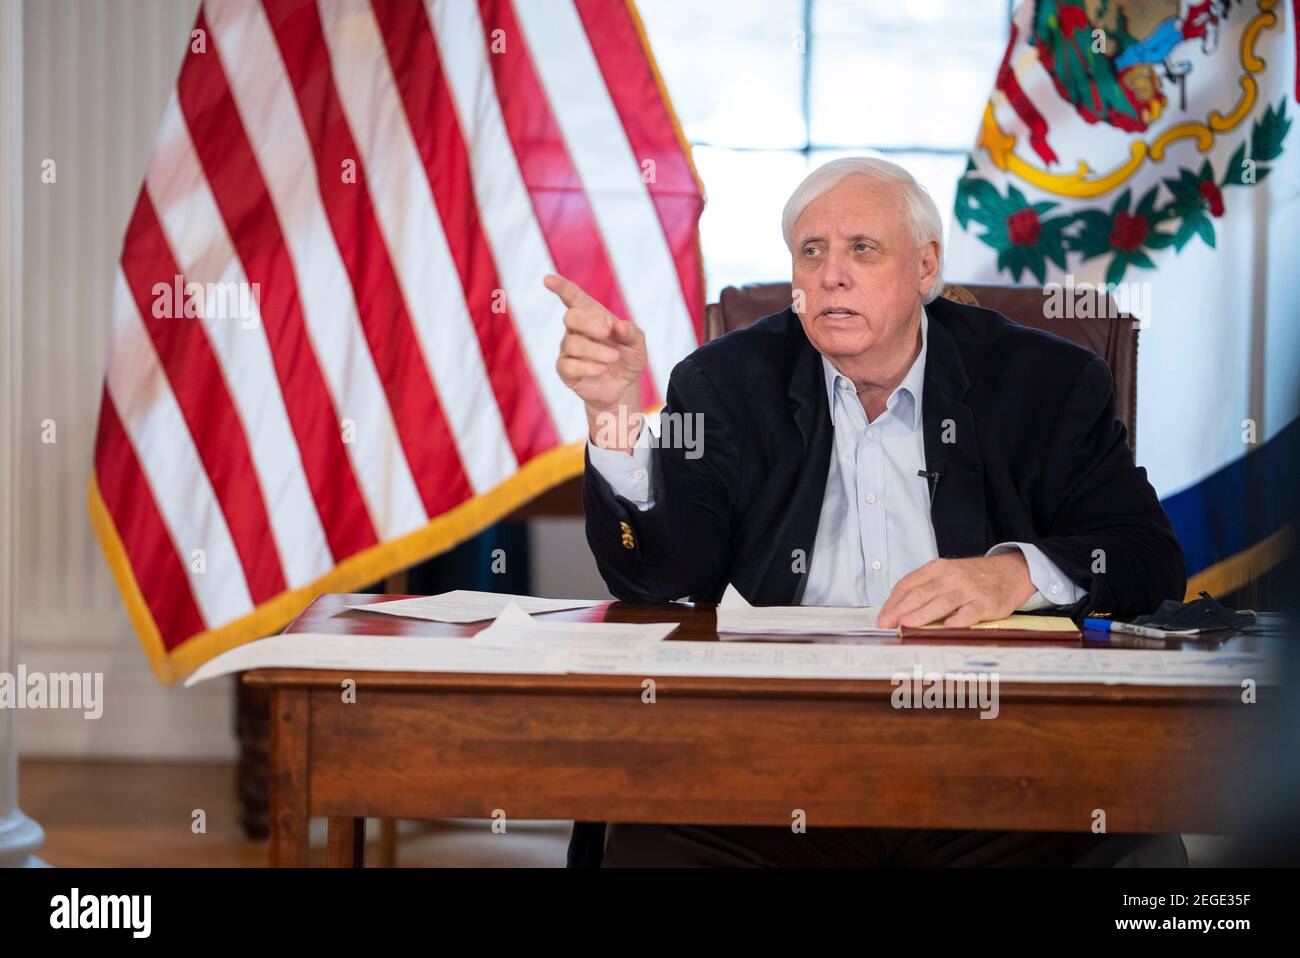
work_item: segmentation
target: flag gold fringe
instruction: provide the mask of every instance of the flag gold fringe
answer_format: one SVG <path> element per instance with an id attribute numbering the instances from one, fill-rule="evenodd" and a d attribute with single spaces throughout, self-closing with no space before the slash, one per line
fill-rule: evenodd
<path id="1" fill-rule="evenodd" d="M 306 586 L 278 594 L 235 621 L 187 638 L 176 648 L 167 650 L 140 587 L 118 531 L 100 493 L 97 475 L 92 472 L 88 493 L 90 519 L 131 620 L 156 676 L 165 684 L 174 684 L 209 659 L 241 644 L 278 632 L 323 592 L 350 592 L 447 550 L 473 536 L 547 490 L 583 472 L 585 443 L 579 442 L 553 448 L 529 461 L 508 479 L 486 493 L 458 505 L 405 536 L 376 545 L 348 557 L 323 576 Z"/>
<path id="2" fill-rule="evenodd" d="M 672 102 L 634 0 L 626 0 L 630 17 L 666 108 L 679 144 L 685 156 L 703 203 L 707 205 L 707 194 L 693 157 L 693 152 Z M 695 234 L 695 246 L 701 291 L 707 290 L 701 237 L 697 227 Z M 699 307 L 703 321 L 705 303 L 699 303 Z"/>
<path id="3" fill-rule="evenodd" d="M 1292 546 L 1293 526 L 1289 524 L 1252 546 L 1209 567 L 1191 578 L 1188 583 L 1186 601 L 1196 598 L 1202 590 L 1218 597 L 1237 590 L 1273 568 L 1289 555 Z"/>
<path id="4" fill-rule="evenodd" d="M 640 44 L 644 52 L 677 137 L 701 196 L 705 196 L 704 184 L 695 165 L 691 148 L 672 103 L 671 99 L 649 42 L 645 29 L 634 0 L 626 0 L 627 7 Z"/>

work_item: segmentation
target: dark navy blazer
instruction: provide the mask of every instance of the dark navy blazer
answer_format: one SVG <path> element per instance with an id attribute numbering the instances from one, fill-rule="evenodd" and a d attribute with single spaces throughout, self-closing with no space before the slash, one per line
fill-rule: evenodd
<path id="1" fill-rule="evenodd" d="M 1152 611 L 1164 599 L 1182 599 L 1187 585 L 1183 554 L 1143 468 L 1136 466 L 1115 406 L 1110 370 L 1095 353 L 1054 335 L 1017 325 L 999 313 L 938 298 L 928 305 L 928 346 L 922 401 L 926 471 L 938 474 L 930 510 L 940 557 L 982 556 L 992 545 L 1009 541 L 1033 543 L 1087 594 L 1068 611 L 1076 620 L 1093 611 L 1130 616 Z M 659 448 L 652 457 L 654 506 L 645 512 L 618 496 L 588 462 L 583 487 L 587 539 L 610 592 L 626 602 L 660 602 L 683 598 L 715 602 L 730 582 L 753 604 L 798 604 L 812 553 L 834 442 L 821 361 L 791 308 L 703 345 L 673 369 L 666 395 L 666 414 L 699 414 L 702 442 L 698 458 L 687 448 Z M 604 830 L 600 823 L 578 823 L 570 849 L 570 864 L 598 863 Z"/>

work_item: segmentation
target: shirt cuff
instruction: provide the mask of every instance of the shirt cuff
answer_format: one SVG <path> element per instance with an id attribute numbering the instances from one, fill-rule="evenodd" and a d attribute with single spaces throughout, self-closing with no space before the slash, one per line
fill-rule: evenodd
<path id="1" fill-rule="evenodd" d="M 985 556 L 1004 554 L 1014 550 L 1020 551 L 1026 561 L 1031 580 L 1037 591 L 1017 611 L 1028 612 L 1055 607 L 1072 605 L 1084 596 L 1084 591 L 1071 580 L 1036 546 L 1027 543 L 1011 542 L 994 545 Z"/>
<path id="2" fill-rule="evenodd" d="M 631 454 L 616 450 L 601 448 L 588 440 L 587 451 L 592 466 L 608 482 L 615 494 L 630 501 L 642 512 L 653 507 L 653 498 L 650 488 L 651 462 L 651 451 L 649 445 L 649 429 L 647 424 L 643 424 Z"/>

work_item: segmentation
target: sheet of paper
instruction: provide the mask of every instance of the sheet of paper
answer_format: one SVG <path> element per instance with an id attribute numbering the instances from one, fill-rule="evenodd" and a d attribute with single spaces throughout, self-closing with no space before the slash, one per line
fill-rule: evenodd
<path id="1" fill-rule="evenodd" d="M 806 634 L 861 635 L 868 634 L 897 635 L 898 629 L 881 630 L 876 627 L 877 607 L 848 608 L 844 607 L 797 606 L 789 607 L 754 607 L 729 583 L 717 607 L 717 632 L 722 633 L 745 634 Z"/>
<path id="2" fill-rule="evenodd" d="M 504 644 L 481 643 L 473 639 L 292 633 L 251 642 L 216 657 L 197 669 L 185 682 L 186 687 L 219 676 L 255 668 L 302 668 L 336 670 L 342 673 L 362 671 L 465 672 L 500 672 L 526 674 L 601 673 L 664 675 L 861 678 L 887 677 L 893 670 L 911 669 L 915 657 L 903 646 L 889 646 L 894 654 L 866 661 L 854 652 L 862 646 L 813 646 L 802 644 L 730 644 L 694 641 L 611 643 L 542 642 L 525 645 L 506 639 Z"/>
<path id="3" fill-rule="evenodd" d="M 1015 613 L 1005 618 L 978 623 L 968 627 L 977 630 L 999 629 L 1043 632 L 1048 633 L 1057 632 L 1077 634 L 1080 628 L 1069 618 L 1062 616 L 1055 616 Z M 939 622 L 922 627 L 929 629 L 944 629 L 943 623 Z"/>
<path id="4" fill-rule="evenodd" d="M 513 603 L 528 614 L 534 614 L 593 607 L 605 600 L 552 599 L 464 590 L 456 590 L 437 595 L 352 606 L 356 610 L 441 622 L 463 624 L 493 619 Z"/>
<path id="5" fill-rule="evenodd" d="M 895 645 L 838 645 L 678 641 L 517 641 L 509 636 L 500 644 L 457 638 L 405 637 L 294 633 L 251 642 L 206 662 L 185 681 L 187 687 L 218 676 L 249 669 L 274 667 L 328 669 L 340 672 L 381 671 L 548 674 L 574 673 L 673 676 L 857 679 L 891 680 L 901 675 L 996 674 L 999 683 L 1042 683 L 1178 686 L 1239 686 L 1247 678 L 1261 684 L 1277 684 L 1275 662 L 1262 654 L 1215 651 L 1160 651 L 1086 648 Z M 509 628 L 523 630 L 517 619 Z"/>
<path id="6" fill-rule="evenodd" d="M 646 648 L 570 648 L 567 661 L 571 672 L 674 676 L 859 679 L 891 679 L 920 670 L 923 675 L 938 674 L 997 673 L 999 683 L 1061 683 L 1188 686 L 1238 686 L 1247 677 L 1265 685 L 1277 681 L 1271 661 L 1260 654 L 1065 648 L 892 645 L 830 645 L 673 641 Z"/>
<path id="7" fill-rule="evenodd" d="M 592 647 L 608 646 L 616 648 L 641 647 L 660 642 L 678 627 L 678 623 L 582 623 L 547 621 L 533 618 L 512 602 L 496 619 L 492 625 L 476 634 L 468 643 L 475 646 L 503 648 L 533 648 L 544 645 Z"/>
<path id="8" fill-rule="evenodd" d="M 187 687 L 214 677 L 255 668 L 301 668 L 338 670 L 342 672 L 381 671 L 561 674 L 567 670 L 565 649 L 549 645 L 510 648 L 476 644 L 466 638 L 447 638 L 290 633 L 248 643 L 226 652 L 208 661 L 188 677 L 183 685 Z"/>

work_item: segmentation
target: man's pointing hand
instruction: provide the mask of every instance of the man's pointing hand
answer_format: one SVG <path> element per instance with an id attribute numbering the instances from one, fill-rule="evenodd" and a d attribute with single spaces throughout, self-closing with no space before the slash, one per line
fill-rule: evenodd
<path id="1" fill-rule="evenodd" d="M 630 451 L 640 428 L 630 428 L 628 436 L 615 436 L 613 430 L 598 430 L 598 418 L 618 415 L 621 406 L 625 422 L 630 416 L 639 427 L 640 378 L 647 362 L 646 340 L 643 332 L 633 323 L 618 318 L 571 280 L 556 274 L 548 274 L 543 284 L 567 306 L 564 316 L 565 331 L 556 365 L 561 380 L 583 400 L 586 406 L 591 437 L 598 445 Z"/>

